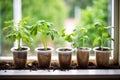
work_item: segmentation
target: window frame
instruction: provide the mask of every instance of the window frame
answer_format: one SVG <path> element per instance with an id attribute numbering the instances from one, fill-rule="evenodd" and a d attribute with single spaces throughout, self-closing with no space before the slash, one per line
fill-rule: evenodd
<path id="1" fill-rule="evenodd" d="M 120 25 L 119 19 L 120 21 L 120 4 L 119 6 L 120 2 L 119 0 L 114 0 L 114 39 L 115 37 L 114 46 L 114 53 L 113 62 L 111 63 L 118 64 L 118 61 L 120 63 L 120 61 L 118 59 L 120 58 L 119 54 L 120 56 L 120 49 L 119 51 L 120 45 L 120 33 L 119 35 L 120 31 L 120 27 L 119 23 Z M 119 65 L 120 65 L 120 64 L 119 64 Z"/>
<path id="2" fill-rule="evenodd" d="M 118 64 L 118 62 L 120 66 L 120 49 L 119 51 L 120 45 L 120 4 L 119 6 L 120 2 L 119 0 L 112 0 L 114 3 L 114 23 L 113 21 L 114 25 L 114 39 L 115 37 L 114 46 L 114 51 L 113 58 L 110 58 L 110 64 Z M 0 61 L 12 61 L 13 57 L 12 59 L 12 56 L 8 57 L 10 56 L 6 57 L 8 56 L 0 56 Z M 35 56 L 31 56 L 27 58 L 29 59 L 26 61 L 30 62 L 38 59 L 36 59 L 36 56 Z M 94 57 L 90 56 L 90 60 L 88 61 L 95 63 L 96 63 L 95 60 L 95 55 Z M 76 57 L 75 56 L 71 56 L 74 58 L 72 60 L 76 61 Z M 55 58 L 54 57 L 56 56 L 53 56 L 53 59 L 57 61 L 59 59 Z"/>
<path id="3" fill-rule="evenodd" d="M 118 13 L 119 19 L 119 34 L 118 32 L 119 36 L 119 46 L 118 50 L 119 50 L 118 54 L 119 58 L 118 63 L 119 61 L 119 67 L 120 65 L 120 4 L 119 6 L 120 2 L 119 0 L 118 0 L 119 2 L 118 3 L 119 7 L 118 5 L 119 9 L 119 15 Z"/>
<path id="4" fill-rule="evenodd" d="M 62 80 L 67 79 L 72 79 L 76 80 L 83 79 L 87 80 L 92 79 L 90 80 L 95 79 L 108 79 L 113 80 L 111 79 L 119 80 L 120 78 L 120 70 L 118 69 L 105 69 L 107 70 L 101 69 L 99 70 L 95 69 L 89 70 L 91 69 L 87 69 L 85 70 L 69 70 L 65 71 L 55 70 L 56 71 L 50 70 L 39 70 L 35 71 L 27 70 L 0 70 L 0 78 L 3 79 L 32 79 L 30 80 L 34 79 L 38 79 L 41 80 L 45 79 L 47 80 L 58 79 Z M 114 55 L 113 60 L 109 60 L 112 61 L 110 62 L 115 64 L 119 62 L 119 67 L 120 65 L 120 4 L 119 6 L 120 2 L 119 0 L 114 0 L 114 19 L 115 29 L 114 29 L 115 31 L 114 36 L 115 34 L 114 49 L 115 47 L 114 52 L 115 52 Z M 11 60 L 12 62 L 12 57 L 1 57 L 0 55 L 0 61 L 7 61 Z M 34 60 L 37 58 L 31 57 L 30 58 L 29 56 L 28 61 Z M 95 61 L 94 59 L 93 61 Z"/>

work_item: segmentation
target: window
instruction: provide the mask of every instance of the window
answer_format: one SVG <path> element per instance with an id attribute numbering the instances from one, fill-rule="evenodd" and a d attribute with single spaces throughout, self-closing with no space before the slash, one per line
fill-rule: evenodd
<path id="1" fill-rule="evenodd" d="M 111 42 L 113 43 L 110 45 L 107 41 L 106 45 L 112 46 L 113 46 L 114 50 L 113 54 L 111 54 L 112 58 L 117 62 L 118 58 L 118 53 L 119 47 L 116 47 L 119 41 L 118 36 L 119 36 L 118 32 L 120 32 L 119 30 L 118 23 L 119 23 L 118 17 L 114 16 L 115 15 L 119 15 L 118 12 L 120 10 L 117 10 L 118 5 L 113 5 L 118 3 L 114 3 L 114 0 L 75 0 L 54 0 L 54 2 L 53 2 L 50 0 L 44 1 L 46 0 L 40 0 L 39 2 L 36 0 L 29 0 L 31 1 L 26 0 L 22 0 L 22 4 L 21 2 L 22 8 L 22 15 L 23 17 L 30 16 L 31 18 L 30 24 L 40 19 L 44 19 L 51 22 L 55 23 L 55 28 L 59 30 L 60 29 L 64 27 L 66 28 L 66 33 L 70 33 L 75 27 L 77 25 L 89 28 L 93 25 L 95 21 L 101 21 L 104 25 L 115 26 L 115 28 L 110 30 L 113 37 L 115 37 L 115 42 Z M 8 0 L 10 1 L 5 0 L 1 0 L 0 2 L 2 7 L 0 8 L 2 18 L 0 21 L 1 23 L 0 28 L 2 31 L 2 27 L 5 26 L 3 22 L 6 20 L 14 19 L 13 18 L 13 0 Z M 4 39 L 5 32 L 1 31 L 0 34 L 0 54 L 3 56 L 8 56 L 13 54 L 10 51 L 10 49 L 13 45 L 14 44 L 10 42 L 12 41 L 6 40 Z M 62 38 L 59 38 L 52 43 L 52 41 L 50 41 L 48 42 L 50 46 L 54 47 L 55 50 L 57 47 L 66 46 L 70 46 L 71 44 L 64 42 Z M 31 56 L 35 55 L 34 49 L 40 45 L 39 42 L 39 39 L 36 39 L 34 45 L 29 47 L 31 48 L 30 55 Z M 90 43 L 85 45 L 92 47 L 94 47 L 90 45 L 92 45 L 92 42 L 95 36 L 94 30 L 90 30 L 89 35 L 89 36 L 92 35 L 91 39 L 87 42 Z M 56 52 L 54 52 L 54 55 L 56 55 Z M 103 6 L 100 5 L 103 4 Z M 7 5 L 9 6 L 4 6 Z M 95 54 L 90 54 L 93 55 Z M 39 45 L 37 45 L 38 43 Z M 113 12 L 115 13 L 112 13 Z M 11 14 L 8 14 L 9 13 Z M 114 43 L 116 44 L 113 44 Z"/>
<path id="2" fill-rule="evenodd" d="M 0 18 L 1 16 L 0 21 L 0 55 L 4 55 L 4 56 L 12 54 L 11 53 L 10 48 L 11 46 L 12 48 L 13 43 L 10 42 L 12 41 L 6 40 L 5 41 L 4 35 L 5 37 L 5 32 L 2 31 L 3 26 L 5 26 L 4 23 L 5 20 L 13 19 L 13 1 L 12 0 L 6 1 L 8 0 L 0 0 Z M 8 54 L 9 52 L 10 54 Z M 9 4 L 9 5 L 8 6 L 8 4 Z M 7 6 L 6 7 L 6 5 L 7 5 Z M 8 15 L 8 13 L 9 13 L 9 14 Z"/>

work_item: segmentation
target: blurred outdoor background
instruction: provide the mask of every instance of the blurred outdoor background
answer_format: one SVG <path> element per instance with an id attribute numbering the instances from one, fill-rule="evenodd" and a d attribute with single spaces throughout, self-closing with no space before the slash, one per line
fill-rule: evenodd
<path id="1" fill-rule="evenodd" d="M 59 31 L 63 28 L 66 28 L 66 33 L 70 33 L 76 26 L 84 27 L 89 29 L 88 36 L 90 36 L 87 42 L 86 46 L 93 48 L 91 47 L 93 47 L 92 42 L 93 44 L 93 40 L 96 36 L 96 31 L 94 27 L 94 23 L 97 21 L 101 22 L 102 24 L 107 26 L 110 25 L 111 25 L 111 1 L 113 0 L 21 0 L 22 4 L 22 18 L 23 18 L 29 15 L 30 19 L 29 23 L 32 24 L 36 22 L 38 20 L 43 19 L 47 21 L 51 22 L 54 24 L 54 28 L 58 31 Z M 2 31 L 2 28 L 6 26 L 4 23 L 4 21 L 13 19 L 13 0 L 0 0 L 0 38 L 0 51 L 1 55 L 6 55 L 4 56 L 11 55 L 12 55 L 10 49 L 12 46 L 13 48 L 13 44 L 10 40 L 6 40 L 5 37 L 5 31 Z M 67 45 L 65 41 L 60 37 L 57 37 L 53 42 L 50 40 L 48 40 L 48 45 L 54 47 L 55 49 L 59 47 L 67 46 L 71 46 L 69 44 Z M 35 55 L 34 52 L 34 48 L 40 46 L 40 40 L 38 39 L 36 39 L 33 44 L 34 45 L 26 45 L 29 46 L 31 49 L 31 55 Z M 108 45 L 107 42 L 106 45 Z M 23 45 L 25 45 L 24 43 Z"/>

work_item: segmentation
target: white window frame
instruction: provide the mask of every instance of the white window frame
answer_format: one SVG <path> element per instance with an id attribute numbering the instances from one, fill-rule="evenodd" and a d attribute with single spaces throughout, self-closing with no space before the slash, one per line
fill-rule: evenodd
<path id="1" fill-rule="evenodd" d="M 114 23 L 113 21 L 114 25 L 113 24 L 114 28 L 114 39 L 115 37 L 114 46 L 114 51 L 113 58 L 110 58 L 110 64 L 115 64 L 119 63 L 120 66 L 120 49 L 119 51 L 120 45 L 120 7 L 119 9 L 120 5 L 119 6 L 120 2 L 119 0 L 112 0 L 114 3 L 114 15 L 113 13 L 114 17 L 113 16 L 114 20 Z M 0 60 L 3 61 L 12 61 L 13 57 L 12 59 L 12 55 L 11 57 L 1 56 L 0 55 Z M 29 56 L 27 61 L 30 62 L 28 61 L 32 61 L 37 60 L 37 57 L 35 56 Z M 20 17 L 16 18 L 18 19 L 16 20 L 17 19 L 14 17 L 14 21 L 15 19 L 16 21 L 18 22 L 21 18 L 21 14 L 19 15 L 17 14 L 21 13 L 21 11 L 16 11 L 19 12 L 19 13 L 14 13 L 15 15 L 13 15 L 16 16 L 16 14 L 18 16 Z M 94 57 L 90 56 L 90 60 L 88 61 L 95 63 L 95 55 Z M 52 60 L 58 60 L 58 57 L 56 56 L 52 56 Z M 76 56 L 72 56 L 73 59 L 71 60 L 76 60 Z M 13 0 L 16 1 L 21 1 L 19 0 Z M 18 8 L 21 9 L 21 7 Z"/>
<path id="2" fill-rule="evenodd" d="M 91 79 L 91 80 L 94 79 L 108 79 L 113 80 L 111 79 L 118 80 L 120 79 L 120 69 L 116 69 L 112 70 L 113 69 L 102 70 L 104 69 L 99 70 L 93 69 L 95 70 L 91 69 L 93 70 L 88 69 L 90 70 L 69 70 L 65 71 L 55 70 L 56 71 L 50 70 L 39 70 L 35 71 L 25 70 L 0 70 L 0 79 L 32 79 L 30 80 L 35 79 L 41 79 L 39 80 L 48 79 L 46 80 L 53 79 L 65 79 L 63 80 L 72 79 L 76 80 L 83 79 L 88 79 L 86 80 Z M 119 66 L 120 64 L 120 4 L 119 6 L 120 2 L 119 0 L 114 0 L 115 7 L 114 12 L 115 12 L 114 14 L 115 18 L 114 16 L 115 30 L 115 43 L 114 41 L 115 45 L 114 43 L 115 48 L 114 51 L 115 51 L 114 56 L 114 58 L 112 62 L 114 63 L 118 63 L 119 60 Z M 12 60 L 12 58 L 7 59 L 7 57 L 0 57 L 0 61 L 3 60 Z M 33 60 L 32 57 L 31 59 Z"/>

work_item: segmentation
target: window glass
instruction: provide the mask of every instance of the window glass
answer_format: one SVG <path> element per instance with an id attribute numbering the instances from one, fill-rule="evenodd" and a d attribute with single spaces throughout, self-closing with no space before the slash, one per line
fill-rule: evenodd
<path id="1" fill-rule="evenodd" d="M 102 24 L 106 26 L 110 26 L 111 24 L 111 4 L 111 0 L 21 0 L 22 2 L 22 16 L 23 18 L 27 16 L 31 17 L 30 18 L 29 23 L 30 25 L 34 23 L 38 20 L 43 19 L 50 22 L 53 22 L 54 26 L 54 28 L 58 30 L 59 31 L 63 28 L 67 29 L 66 30 L 66 33 L 71 33 L 74 28 L 76 28 L 76 26 L 83 27 L 89 29 L 88 34 L 89 38 L 86 43 L 85 45 L 92 48 L 94 47 L 93 44 L 93 40 L 96 36 L 97 33 L 94 27 L 94 23 L 97 21 L 101 22 Z M 13 19 L 13 0 L 0 0 L 1 6 L 1 10 L 0 8 L 1 14 L 1 23 L 0 25 L 1 29 L 5 26 L 4 21 Z M 3 31 L 1 32 L 0 33 L 2 34 L 0 40 L 0 50 L 2 55 L 11 55 L 10 49 L 13 45 L 14 44 L 10 41 L 5 39 L 5 32 Z M 67 46 L 71 46 L 71 43 L 65 42 L 63 38 L 60 37 L 56 37 L 58 38 L 53 41 L 50 39 L 49 38 L 47 42 L 49 47 L 50 46 L 53 47 L 55 49 L 59 47 Z M 34 40 L 33 45 L 27 45 L 28 46 L 31 48 L 30 55 L 35 55 L 34 49 L 39 46 L 42 46 L 40 41 L 39 38 L 39 37 Z M 105 46 L 111 46 L 110 43 L 109 41 L 105 42 Z M 23 45 L 26 45 L 26 44 L 23 43 Z M 56 54 L 55 50 L 54 53 L 55 54 Z"/>
<path id="2" fill-rule="evenodd" d="M 6 40 L 5 36 L 7 31 L 3 31 L 2 28 L 6 26 L 4 23 L 6 20 L 12 20 L 13 18 L 13 0 L 0 0 L 0 54 L 4 56 L 12 55 L 11 54 L 10 48 L 13 47 L 13 42 L 9 41 L 11 40 Z"/>

